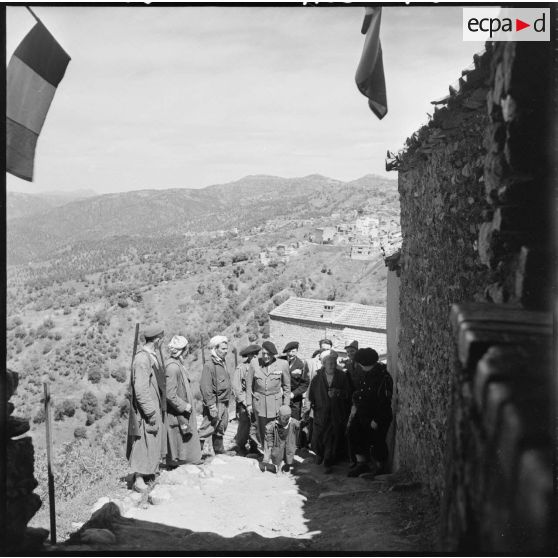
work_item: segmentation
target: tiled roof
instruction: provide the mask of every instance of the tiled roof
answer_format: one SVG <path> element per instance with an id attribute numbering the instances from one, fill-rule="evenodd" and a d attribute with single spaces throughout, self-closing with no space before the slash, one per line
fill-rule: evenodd
<path id="1" fill-rule="evenodd" d="M 353 303 L 292 297 L 270 312 L 270 316 L 280 318 L 296 319 L 315 322 L 321 324 L 335 324 L 350 327 L 386 330 L 386 311 L 385 307 L 372 306 Z M 326 305 L 334 307 L 329 313 L 325 310 Z"/>

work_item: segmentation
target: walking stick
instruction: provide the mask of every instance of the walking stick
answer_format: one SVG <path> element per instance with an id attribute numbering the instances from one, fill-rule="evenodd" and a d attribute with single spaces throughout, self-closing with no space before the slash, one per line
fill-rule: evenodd
<path id="1" fill-rule="evenodd" d="M 44 382 L 44 400 L 45 412 L 46 434 L 47 456 L 48 489 L 49 497 L 50 520 L 51 538 L 51 542 L 54 546 L 56 543 L 56 523 L 55 500 L 55 494 L 54 479 L 52 469 L 52 450 L 51 427 L 50 402 L 50 392 L 48 384 Z"/>

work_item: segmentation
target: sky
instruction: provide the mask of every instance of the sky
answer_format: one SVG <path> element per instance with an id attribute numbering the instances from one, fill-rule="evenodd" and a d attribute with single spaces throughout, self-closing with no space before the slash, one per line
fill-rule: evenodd
<path id="1" fill-rule="evenodd" d="M 351 180 L 370 173 L 396 178 L 396 173 L 385 173 L 386 150 L 401 150 L 407 137 L 425 123 L 433 109 L 430 101 L 444 97 L 484 44 L 462 41 L 462 7 L 383 7 L 381 34 L 389 113 L 380 121 L 373 114 L 353 81 L 364 43 L 361 27 L 365 9 L 359 6 L 163 7 L 38 6 L 34 10 L 72 59 L 51 105 L 37 147 L 33 184 L 7 174 L 7 190 L 25 192 L 95 190 L 98 194 L 152 188 L 199 188 L 256 174 L 296 177 L 317 173 L 340 180 Z M 23 6 L 7 7 L 6 53 L 8 59 L 35 21 Z"/>

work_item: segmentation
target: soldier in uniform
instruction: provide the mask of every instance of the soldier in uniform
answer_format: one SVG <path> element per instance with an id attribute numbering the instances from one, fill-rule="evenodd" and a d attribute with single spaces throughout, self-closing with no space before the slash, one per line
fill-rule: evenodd
<path id="1" fill-rule="evenodd" d="M 297 356 L 299 345 L 298 341 L 290 341 L 285 347 L 283 351 L 286 356 L 289 367 L 291 389 L 290 398 L 291 416 L 297 420 L 301 420 L 301 414 L 303 398 L 309 387 L 309 380 L 308 375 L 305 371 L 305 367 L 303 361 Z"/>
<path id="2" fill-rule="evenodd" d="M 256 425 L 246 407 L 246 378 L 252 359 L 256 358 L 261 349 L 260 345 L 254 344 L 241 349 L 240 354 L 244 359 L 237 367 L 233 375 L 232 386 L 236 401 L 236 411 L 238 422 L 238 428 L 235 440 L 236 445 L 235 450 L 238 455 L 246 455 L 246 443 L 250 441 L 250 453 L 258 453 L 258 445 L 256 429 Z"/>
<path id="3" fill-rule="evenodd" d="M 203 402 L 202 414 L 203 418 L 199 431 L 200 441 L 202 449 L 205 440 L 211 437 L 215 454 L 225 453 L 223 439 L 228 423 L 228 409 L 231 392 L 231 380 L 224 360 L 228 352 L 228 340 L 226 336 L 217 335 L 210 339 L 209 345 L 212 357 L 204 364 L 200 381 L 200 390 Z"/>
<path id="4" fill-rule="evenodd" d="M 256 423 L 259 443 L 263 446 L 266 424 L 276 419 L 280 405 L 288 405 L 291 391 L 288 364 L 283 360 L 276 358 L 277 350 L 274 344 L 270 340 L 262 343 L 261 359 L 252 359 L 246 379 L 246 405 L 249 413 L 254 413 Z"/>
<path id="5" fill-rule="evenodd" d="M 159 466 L 162 456 L 166 456 L 167 437 L 165 423 L 166 398 L 165 375 L 162 365 L 157 354 L 164 335 L 163 329 L 158 326 L 151 326 L 144 329 L 145 344 L 139 349 L 134 358 L 130 382 L 131 398 L 131 405 L 129 415 L 128 441 L 126 454 L 133 477 L 133 489 L 142 493 L 148 489 L 144 480 L 151 481 L 159 470 Z"/>
<path id="6" fill-rule="evenodd" d="M 355 477 L 367 472 L 371 472 L 370 464 L 370 456 L 375 461 L 374 466 L 376 472 L 384 469 L 388 456 L 386 437 L 392 418 L 391 400 L 393 391 L 393 382 L 385 364 L 378 362 L 378 353 L 373 349 L 367 348 L 358 350 L 354 361 L 362 366 L 363 372 L 363 378 L 359 390 L 354 392 L 352 398 L 352 405 L 347 428 L 350 443 L 356 455 L 357 465 L 349 471 L 348 476 Z"/>

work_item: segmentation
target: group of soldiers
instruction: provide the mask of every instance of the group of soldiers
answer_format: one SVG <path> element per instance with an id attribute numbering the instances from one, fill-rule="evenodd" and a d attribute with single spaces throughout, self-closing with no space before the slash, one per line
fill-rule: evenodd
<path id="1" fill-rule="evenodd" d="M 191 380 L 183 362 L 188 353 L 188 340 L 176 334 L 167 345 L 169 356 L 164 360 L 161 348 L 165 332 L 158 325 L 144 329 L 145 344 L 134 354 L 130 382 L 130 406 L 127 455 L 133 477 L 133 489 L 147 491 L 147 483 L 155 477 L 162 461 L 170 468 L 188 463 L 201 464 L 210 440 L 215 454 L 229 453 L 257 458 L 262 471 L 290 471 L 295 465 L 295 453 L 300 452 L 314 453 L 315 462 L 323 466 L 325 473 L 331 473 L 334 463 L 349 460 L 348 477 L 385 470 L 388 454 L 386 437 L 392 418 L 391 402 L 393 383 L 385 365 L 379 361 L 377 352 L 371 348 L 359 348 L 356 340 L 344 347 L 346 358 L 340 359 L 330 340 L 324 338 L 310 358 L 301 359 L 298 353 L 299 342 L 288 342 L 281 355 L 271 340 L 247 346 L 240 351 L 242 361 L 230 375 L 225 361 L 229 348 L 228 338 L 219 334 L 209 341 L 210 356 L 204 363 L 200 383 L 202 402 L 202 421 L 198 431 Z M 230 417 L 238 420 L 235 447 L 227 452 L 224 446 L 224 437 Z"/>

